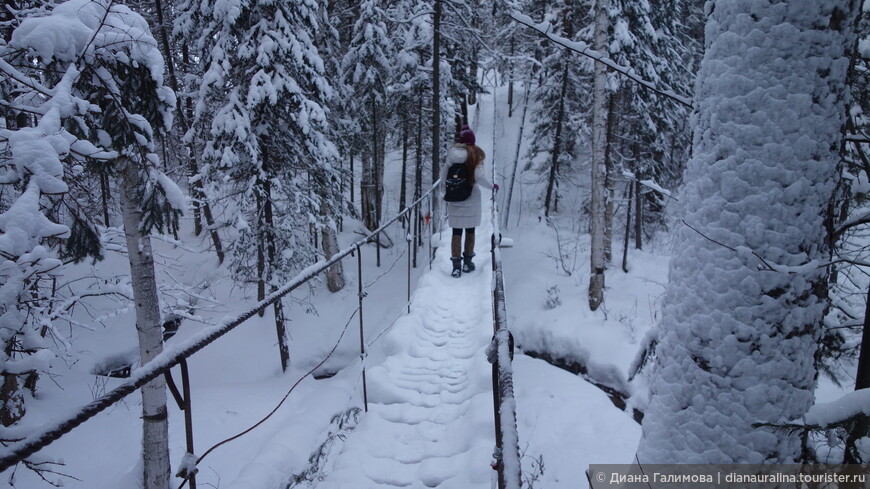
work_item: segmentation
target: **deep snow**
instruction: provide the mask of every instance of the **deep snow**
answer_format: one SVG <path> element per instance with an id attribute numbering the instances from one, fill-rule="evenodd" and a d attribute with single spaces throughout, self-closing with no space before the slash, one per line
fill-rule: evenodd
<path id="1" fill-rule="evenodd" d="M 274 408 L 296 380 L 324 358 L 346 326 L 350 329 L 321 372 L 339 372 L 333 378 L 304 380 L 273 417 L 252 432 L 212 452 L 199 466 L 198 485 L 251 489 L 284 488 L 293 475 L 304 473 L 310 456 L 329 438 L 331 450 L 312 478 L 324 480 L 317 487 L 373 487 L 378 480 L 421 484 L 443 482 L 442 487 L 490 487 L 493 431 L 490 368 L 483 353 L 492 333 L 487 211 L 476 248 L 478 270 L 457 280 L 450 277 L 446 248 L 448 233 L 433 236 L 438 251 L 431 271 L 425 263 L 427 245 L 420 249 L 418 268 L 412 271 L 411 313 L 405 316 L 407 251 L 404 230 L 397 226 L 389 232 L 395 247 L 383 251 L 381 269 L 374 266 L 374 246 L 363 247 L 363 283 L 368 285 L 364 308 L 369 413 L 361 415 L 355 429 L 339 431 L 331 417 L 362 404 L 356 264 L 354 257 L 343 262 L 348 286 L 332 295 L 321 284 L 294 292 L 290 305 L 291 371 L 281 374 L 271 310 L 262 318 L 255 317 L 196 355 L 190 361 L 196 454 L 201 455 L 209 447 L 253 425 Z M 554 346 L 622 382 L 645 332 L 658 320 L 658 303 L 666 279 L 667 257 L 653 252 L 631 252 L 629 274 L 615 267 L 608 271 L 605 312 L 591 313 L 585 305 L 587 259 L 583 224 L 568 205 L 555 221 L 563 240 L 570 236 L 570 252 L 577 256 L 570 276 L 561 269 L 554 228 L 539 222 L 538 184 L 532 175 L 522 175 L 522 188 L 515 188 L 511 225 L 502 231 L 516 246 L 502 250 L 505 270 L 508 322 L 520 347 Z M 641 432 L 639 426 L 601 391 L 579 377 L 517 352 L 514 365 L 519 434 L 524 474 L 538 478 L 535 487 L 574 489 L 586 487 L 584 471 L 589 463 L 630 463 Z M 92 330 L 74 327 L 68 331 L 75 352 L 51 369 L 57 384 L 43 378 L 38 399 L 29 399 L 26 426 L 39 426 L 116 385 L 118 380 L 91 375 L 93 365 L 114 354 L 123 354 L 136 347 L 132 313 L 107 300 L 96 309 L 78 312 Z M 80 480 L 64 479 L 65 487 L 96 489 L 136 487 L 139 476 L 140 402 L 135 394 L 42 451 L 42 456 L 64 459 L 62 471 Z M 253 291 L 231 285 L 198 240 L 188 235 L 179 244 L 166 237 L 157 244 L 164 286 L 202 288 L 193 311 L 171 343 L 179 342 L 253 304 Z M 472 125 L 502 188 L 512 157 L 520 110 L 507 118 L 504 88 L 480 98 Z M 126 273 L 125 256 L 110 252 L 105 262 L 81 266 L 77 273 L 109 277 Z M 170 404 L 171 459 L 175 470 L 184 455 L 183 414 Z M 387 164 L 386 216 L 397 211 L 400 160 L 393 154 Z M 19 467 L 15 486 L 29 489 L 43 486 L 31 473 Z M 356 226 L 348 221 L 339 241 L 343 247 L 359 239 Z M 10 470 L 0 474 L 0 487 L 9 487 Z M 167 303 L 185 295 L 176 291 L 163 297 Z"/>

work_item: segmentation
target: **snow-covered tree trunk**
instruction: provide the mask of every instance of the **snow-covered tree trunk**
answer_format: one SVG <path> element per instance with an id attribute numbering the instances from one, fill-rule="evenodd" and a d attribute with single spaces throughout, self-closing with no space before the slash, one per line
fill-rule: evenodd
<path id="1" fill-rule="evenodd" d="M 591 181 L 591 245 L 589 295 L 589 306 L 592 311 L 596 311 L 604 299 L 605 273 L 605 213 L 606 209 L 605 178 L 605 166 L 606 126 L 607 118 L 606 67 L 601 63 L 595 63 L 593 93 L 593 103 Z M 595 49 L 605 57 L 607 54 L 608 13 L 609 0 L 598 0 L 596 7 L 595 40 Z"/>
<path id="2" fill-rule="evenodd" d="M 122 157 L 118 167 L 119 198 L 128 252 L 136 315 L 136 327 L 138 335 L 141 364 L 147 363 L 162 351 L 162 337 L 161 318 L 150 236 L 141 231 L 143 215 L 139 203 L 132 200 L 131 196 L 139 195 L 142 184 L 140 171 L 132 160 Z M 144 489 L 168 489 L 170 477 L 166 388 L 164 377 L 159 376 L 141 388 L 143 429 Z"/>
<path id="3" fill-rule="evenodd" d="M 321 215 L 325 222 L 321 233 L 322 249 L 326 258 L 330 258 L 340 251 L 337 239 L 334 222 L 329 216 L 329 209 L 325 202 L 321 200 Z M 340 261 L 327 268 L 327 288 L 332 292 L 336 292 L 344 288 L 345 284 L 342 262 Z"/>
<path id="4" fill-rule="evenodd" d="M 693 157 L 686 172 L 686 185 L 680 200 L 685 224 L 677 235 L 664 304 L 659 345 L 650 381 L 651 398 L 637 455 L 641 463 L 792 463 L 801 458 L 801 439 L 789 431 L 752 426 L 756 423 L 779 423 L 800 419 L 813 403 L 816 373 L 814 362 L 826 307 L 827 274 L 830 251 L 827 233 L 828 209 L 838 176 L 841 128 L 845 120 L 845 82 L 853 36 L 853 23 L 858 4 L 853 0 L 795 0 L 784 2 L 721 0 L 707 3 L 706 51 L 696 86 L 697 111 Z"/>

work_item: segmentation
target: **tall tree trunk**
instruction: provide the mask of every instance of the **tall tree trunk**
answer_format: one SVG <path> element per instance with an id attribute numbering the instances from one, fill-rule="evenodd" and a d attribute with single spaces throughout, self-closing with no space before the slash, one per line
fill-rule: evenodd
<path id="1" fill-rule="evenodd" d="M 858 362 L 856 375 L 855 390 L 870 388 L 870 288 L 868 288 L 867 301 L 865 308 L 865 315 L 863 325 L 862 339 Z M 857 441 L 870 435 L 870 418 L 866 415 L 859 415 L 847 438 L 844 459 L 844 463 L 850 464 L 867 463 L 867 460 L 862 460 L 860 456 L 860 450 L 857 445 Z"/>
<path id="2" fill-rule="evenodd" d="M 109 206 L 110 194 L 109 175 L 104 172 L 100 172 L 100 179 L 101 199 L 104 224 L 107 228 L 111 225 L 110 220 Z"/>
<path id="3" fill-rule="evenodd" d="M 139 170 L 132 160 L 125 158 L 120 161 L 118 174 L 119 196 L 126 240 L 135 307 L 140 359 L 141 364 L 146 364 L 162 352 L 162 341 L 161 318 L 150 236 L 141 232 L 143 217 L 139 202 L 133 200 L 133 196 L 140 194 L 139 190 L 143 185 Z M 143 429 L 144 489 L 168 489 L 170 477 L 168 438 L 168 423 L 165 380 L 163 376 L 159 376 L 141 388 Z"/>
<path id="4" fill-rule="evenodd" d="M 268 285 L 268 289 L 270 294 L 277 290 L 277 286 L 273 284 L 273 271 L 277 253 L 275 237 L 274 208 L 271 193 L 271 181 L 267 176 L 272 173 L 269 167 L 270 163 L 268 152 L 262 150 L 263 165 L 267 178 L 262 179 L 264 204 L 263 211 L 264 217 L 263 221 L 264 227 L 261 227 L 261 240 L 265 241 L 266 255 L 265 271 L 263 279 Z M 273 309 L 282 371 L 286 372 L 289 364 L 289 348 L 282 300 L 274 302 Z"/>
<path id="5" fill-rule="evenodd" d="M 553 148 L 551 154 L 551 163 L 545 199 L 545 217 L 549 217 L 551 200 L 553 195 L 562 143 L 562 132 L 565 116 L 565 102 L 567 91 L 569 67 L 566 60 L 561 79 L 560 97 L 555 122 L 555 132 L 553 142 Z"/>
<path id="6" fill-rule="evenodd" d="M 377 188 L 373 156 L 369 151 L 362 154 L 361 170 L 362 170 L 360 189 L 361 209 L 362 219 L 364 224 L 369 231 L 373 231 L 378 228 L 376 186 Z"/>
<path id="7" fill-rule="evenodd" d="M 813 404 L 817 370 L 814 362 L 827 306 L 828 267 L 831 257 L 827 226 L 830 203 L 840 177 L 842 129 L 846 119 L 846 75 L 855 38 L 853 21 L 859 5 L 853 0 L 762 2 L 720 0 L 708 5 L 705 54 L 698 74 L 693 156 L 688 165 L 680 201 L 684 226 L 677 232 L 664 301 L 657 351 L 650 378 L 650 398 L 637 455 L 640 463 L 795 463 L 801 460 L 803 442 L 799 433 L 759 425 L 799 422 Z"/>
<path id="8" fill-rule="evenodd" d="M 256 245 L 257 253 L 257 261 L 256 265 L 257 277 L 257 298 L 258 302 L 264 300 L 266 295 L 266 287 L 267 261 L 266 240 L 264 235 L 265 221 L 265 184 L 260 176 L 258 176 L 254 185 L 254 189 L 257 211 L 256 209 L 257 221 L 258 237 Z M 259 317 L 264 317 L 265 311 L 261 309 L 258 313 Z"/>
<path id="9" fill-rule="evenodd" d="M 371 96 L 372 136 L 372 152 L 373 158 L 374 182 L 375 224 L 375 229 L 379 226 L 382 218 L 383 176 L 384 171 L 383 167 L 384 159 L 381 149 L 380 135 L 379 126 L 380 122 L 379 105 L 376 101 L 374 91 Z"/>
<path id="10" fill-rule="evenodd" d="M 418 94 L 418 103 L 415 144 L 415 173 L 414 194 L 413 201 L 415 202 L 422 197 L 423 167 L 423 132 L 424 128 L 423 119 L 424 97 L 422 87 Z M 413 266 L 417 267 L 417 248 L 423 244 L 422 232 L 419 231 L 422 229 L 420 212 L 418 210 L 417 215 L 417 221 L 415 224 L 417 231 L 418 241 L 413 253 Z"/>
<path id="11" fill-rule="evenodd" d="M 607 102 L 605 65 L 595 62 L 593 94 L 593 131 L 591 173 L 591 254 L 590 261 L 589 306 L 592 311 L 597 311 L 604 299 L 605 275 L 605 214 L 606 210 L 605 169 L 606 123 L 607 119 L 606 108 Z M 604 56 L 607 56 L 607 41 L 609 0 L 598 0 L 596 7 L 595 40 L 595 49 Z"/>
<path id="12" fill-rule="evenodd" d="M 510 41 L 508 67 L 508 81 L 509 79 L 507 100 L 508 108 L 508 118 L 512 117 L 513 111 L 514 85 L 514 63 L 513 58 L 515 54 L 515 37 L 513 34 Z"/>
<path id="13" fill-rule="evenodd" d="M 440 135 L 441 118 L 440 95 L 440 59 L 442 0 L 435 0 L 433 15 L 433 74 L 432 85 L 433 89 L 431 109 L 432 113 L 432 145 L 431 180 L 433 185 L 440 177 L 440 150 L 441 146 Z M 441 214 L 440 209 L 440 195 L 436 192 L 432 192 L 432 210 L 433 214 L 431 224 L 434 232 L 439 230 Z"/>
<path id="14" fill-rule="evenodd" d="M 407 206 L 407 174 L 409 145 L 409 125 L 410 125 L 407 112 L 402 113 L 402 160 L 400 186 L 399 207 L 400 211 L 404 211 Z M 403 222 L 407 221 L 403 218 Z"/>
<path id="15" fill-rule="evenodd" d="M 621 90 L 618 90 L 610 94 L 607 118 L 607 129 L 605 149 L 605 181 L 604 185 L 606 194 L 605 197 L 605 249 L 604 253 L 606 263 L 612 263 L 612 251 L 615 192 L 616 172 L 613 156 L 616 134 L 620 94 Z"/>
<path id="16" fill-rule="evenodd" d="M 322 248 L 324 255 L 327 260 L 340 251 L 335 230 L 335 225 L 330 216 L 329 208 L 326 204 L 326 200 L 322 197 L 320 211 L 321 217 L 324 221 L 321 234 Z M 327 269 L 327 287 L 330 292 L 336 292 L 343 289 L 345 285 L 342 262 L 338 261 Z"/>
<path id="17" fill-rule="evenodd" d="M 202 231 L 202 218 L 204 217 L 219 263 L 223 263 L 225 257 L 221 240 L 216 228 L 210 206 L 206 197 L 204 188 L 196 161 L 194 148 L 193 144 L 187 145 L 188 153 L 186 157 L 189 176 L 189 183 L 193 196 L 192 203 L 194 220 L 194 234 L 198 236 Z M 181 93 L 175 69 L 175 64 L 163 15 L 162 0 L 155 0 L 155 9 L 160 27 L 161 42 L 165 60 L 168 68 L 170 85 L 176 94 Z M 184 134 L 189 131 L 190 125 L 186 116 L 186 112 L 182 106 L 182 97 L 178 97 L 175 113 Z"/>
<path id="18" fill-rule="evenodd" d="M 634 173 L 635 179 L 633 183 L 635 191 L 634 194 L 635 216 L 634 225 L 635 247 L 638 250 L 642 250 L 642 230 L 643 208 L 642 187 L 640 181 L 641 154 L 640 147 L 640 141 L 636 138 L 632 144 L 632 153 L 634 160 Z"/>
<path id="19" fill-rule="evenodd" d="M 628 196 L 626 208 L 626 222 L 624 240 L 623 253 L 622 268 L 624 273 L 628 273 L 628 261 L 627 256 L 632 224 L 632 203 L 634 186 L 634 182 L 630 181 L 628 184 L 628 188 L 627 192 Z"/>
<path id="20" fill-rule="evenodd" d="M 507 189 L 507 193 L 505 201 L 505 213 L 503 225 L 507 228 L 508 225 L 512 199 L 513 189 L 515 185 L 521 148 L 523 137 L 528 106 L 529 94 L 532 88 L 532 76 L 529 76 L 529 80 L 524 88 L 523 99 L 523 109 L 516 144 L 511 174 L 510 182 Z"/>
<path id="21" fill-rule="evenodd" d="M 355 177 L 354 158 L 355 154 L 352 149 L 350 152 L 350 180 L 349 184 L 350 188 L 350 203 L 352 208 L 354 207 L 355 197 Z"/>

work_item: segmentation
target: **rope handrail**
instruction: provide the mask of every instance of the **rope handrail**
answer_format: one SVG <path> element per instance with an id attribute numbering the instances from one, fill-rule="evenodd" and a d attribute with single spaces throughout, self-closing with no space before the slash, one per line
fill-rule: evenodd
<path id="1" fill-rule="evenodd" d="M 91 418 L 137 390 L 152 380 L 161 375 L 246 321 L 262 310 L 272 305 L 283 297 L 368 243 L 372 242 L 379 234 L 430 196 L 440 183 L 440 178 L 418 199 L 381 226 L 356 242 L 327 259 L 322 259 L 303 270 L 278 289 L 247 311 L 231 319 L 226 319 L 220 324 L 193 336 L 183 343 L 167 347 L 157 356 L 149 362 L 132 372 L 126 381 L 106 394 L 83 406 L 75 413 L 66 418 L 49 423 L 39 431 L 9 446 L 6 450 L 0 451 L 0 472 L 4 471 L 60 438 Z"/>
<path id="2" fill-rule="evenodd" d="M 500 250 L 501 234 L 499 224 L 499 214 L 494 191 L 492 199 L 491 219 L 493 232 L 491 240 L 492 249 L 493 285 L 493 305 L 494 335 L 489 354 L 493 365 L 493 388 L 496 435 L 496 461 L 498 473 L 498 489 L 520 489 L 522 483 L 518 432 L 517 427 L 516 404 L 513 389 L 512 361 L 513 357 L 513 340 L 508 328 L 502 263 Z"/>

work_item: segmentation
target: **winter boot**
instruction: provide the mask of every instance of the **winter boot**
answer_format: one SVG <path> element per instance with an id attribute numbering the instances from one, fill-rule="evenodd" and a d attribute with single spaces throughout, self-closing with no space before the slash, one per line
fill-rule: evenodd
<path id="1" fill-rule="evenodd" d="M 463 259 L 462 272 L 468 273 L 475 270 L 475 265 L 472 260 L 476 253 L 463 253 Z"/>
<path id="2" fill-rule="evenodd" d="M 461 265 L 462 258 L 458 257 L 451 257 L 453 267 L 451 275 L 452 277 L 457 278 L 461 277 L 462 270 Z"/>
<path id="3" fill-rule="evenodd" d="M 475 270 L 475 266 L 472 260 L 475 255 L 474 251 L 475 239 L 475 234 L 466 231 L 463 256 L 463 264 L 462 271 L 466 273 L 470 272 Z"/>

